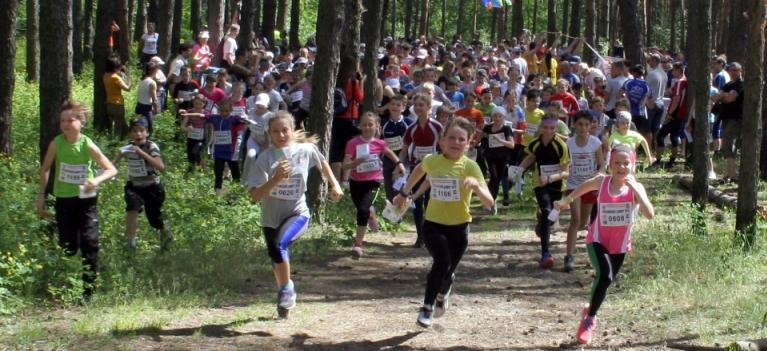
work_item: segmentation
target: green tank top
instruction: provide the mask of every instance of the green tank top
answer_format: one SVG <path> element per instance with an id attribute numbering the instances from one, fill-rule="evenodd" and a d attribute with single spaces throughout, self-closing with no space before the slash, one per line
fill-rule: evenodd
<path id="1" fill-rule="evenodd" d="M 55 176 L 53 190 L 54 196 L 65 198 L 78 197 L 80 193 L 79 185 L 83 184 L 88 180 L 94 178 L 96 173 L 94 160 L 93 162 L 88 151 L 88 146 L 93 144 L 92 140 L 85 135 L 81 135 L 80 139 L 74 143 L 69 143 L 62 133 L 54 139 L 55 151 Z"/>

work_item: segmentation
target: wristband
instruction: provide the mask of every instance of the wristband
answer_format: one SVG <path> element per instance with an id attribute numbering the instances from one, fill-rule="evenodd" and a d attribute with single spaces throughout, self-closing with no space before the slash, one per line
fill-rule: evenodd
<path id="1" fill-rule="evenodd" d="M 402 196 L 406 198 L 412 197 L 411 196 L 412 194 L 407 193 L 402 190 L 401 191 L 400 189 L 399 194 Z"/>

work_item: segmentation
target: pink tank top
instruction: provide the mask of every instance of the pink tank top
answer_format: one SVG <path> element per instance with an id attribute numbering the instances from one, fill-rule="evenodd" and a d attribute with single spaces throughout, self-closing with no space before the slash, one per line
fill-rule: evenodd
<path id="1" fill-rule="evenodd" d="M 635 217 L 637 213 L 637 206 L 634 202 L 634 193 L 627 187 L 620 193 L 616 195 L 612 195 L 609 190 L 610 186 L 611 176 L 605 176 L 600 186 L 597 205 L 597 215 L 594 221 L 590 224 L 586 240 L 586 244 L 595 243 L 599 243 L 603 245 L 609 254 L 621 254 L 631 251 L 631 232 Z"/>

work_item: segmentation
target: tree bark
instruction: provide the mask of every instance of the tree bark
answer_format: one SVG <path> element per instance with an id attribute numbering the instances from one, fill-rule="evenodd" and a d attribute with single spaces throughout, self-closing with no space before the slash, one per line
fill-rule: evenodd
<path id="1" fill-rule="evenodd" d="M 412 30 L 413 14 L 411 10 L 413 4 L 413 0 L 405 0 L 404 9 L 405 16 L 404 21 L 404 38 L 412 38 Z"/>
<path id="2" fill-rule="evenodd" d="M 108 44 L 111 22 L 117 18 L 117 11 L 114 0 L 98 0 L 96 19 L 96 27 L 93 50 L 94 75 L 93 80 L 93 112 L 94 126 L 97 131 L 109 131 L 109 121 L 106 115 L 106 94 L 103 82 L 103 76 L 105 72 L 107 58 L 113 53 Z"/>
<path id="3" fill-rule="evenodd" d="M 464 32 L 465 12 L 465 6 L 466 0 L 459 0 L 458 3 L 458 8 L 457 19 L 456 30 L 455 34 L 458 35 L 462 36 Z"/>
<path id="4" fill-rule="evenodd" d="M 764 141 L 767 140 L 767 128 L 763 128 L 767 123 L 767 103 L 764 102 L 767 101 L 767 89 L 763 88 L 762 99 L 763 99 L 762 108 L 762 136 L 761 150 L 760 159 L 761 179 L 767 181 L 767 143 Z M 767 70 L 765 70 L 764 75 L 765 81 L 767 81 Z M 767 45 L 765 45 L 765 58 L 767 58 Z"/>
<path id="5" fill-rule="evenodd" d="M 446 0 L 442 0 L 441 3 L 441 23 L 440 36 L 444 38 L 445 38 L 446 34 L 446 21 L 447 17 L 446 13 L 447 11 L 447 7 Z"/>
<path id="6" fill-rule="evenodd" d="M 677 52 L 678 48 L 677 43 L 677 13 L 679 10 L 678 2 L 674 0 L 671 0 L 670 23 L 670 30 L 671 34 L 670 45 L 670 50 L 673 52 Z"/>
<path id="7" fill-rule="evenodd" d="M 128 0 L 114 0 L 117 11 L 117 15 L 116 22 L 120 29 L 120 30 L 114 33 L 114 41 L 115 49 L 119 54 L 120 58 L 123 63 L 127 63 L 131 59 L 130 46 L 130 29 L 128 23 Z M 162 38 L 162 33 L 160 33 L 160 34 Z"/>
<path id="8" fill-rule="evenodd" d="M 533 0 L 533 31 L 534 35 L 538 35 L 537 29 L 537 25 L 539 2 L 538 0 Z"/>
<path id="9" fill-rule="evenodd" d="M 596 25 L 595 21 L 596 17 L 596 0 L 586 0 L 585 5 L 585 11 L 586 11 L 584 32 L 585 42 L 592 47 L 596 47 Z M 590 65 L 594 64 L 596 56 L 590 48 L 584 48 L 583 57 L 583 61 Z"/>
<path id="10" fill-rule="evenodd" d="M 40 21 L 46 25 L 40 27 L 41 48 L 40 53 L 41 66 L 55 68 L 42 70 L 40 78 L 39 90 L 40 112 L 40 137 L 39 141 L 40 153 L 40 160 L 42 160 L 49 144 L 59 132 L 59 110 L 63 103 L 71 97 L 72 73 L 72 0 L 58 0 L 56 1 L 42 1 L 39 8 L 40 12 Z"/>
<path id="11" fill-rule="evenodd" d="M 515 0 L 512 4 L 512 36 L 517 37 L 515 38 L 520 38 L 523 32 L 524 27 L 523 6 L 524 1 L 520 0 Z"/>
<path id="12" fill-rule="evenodd" d="M 171 46 L 172 37 L 174 10 L 174 0 L 159 0 L 160 10 L 158 14 L 157 33 L 159 34 L 158 43 L 158 54 L 164 61 L 168 61 L 171 56 L 171 52 L 172 44 Z"/>
<path id="13" fill-rule="evenodd" d="M 301 0 L 292 0 L 291 6 L 289 44 L 289 48 L 294 51 L 299 49 L 301 46 L 299 35 L 300 27 L 300 22 Z M 383 19 L 384 15 L 379 23 L 384 23 Z M 381 25 L 379 30 L 382 30 L 383 25 Z"/>
<path id="14" fill-rule="evenodd" d="M 362 11 L 362 5 L 361 0 L 345 0 L 345 6 L 344 15 L 345 19 L 342 32 L 341 57 L 350 58 L 354 63 L 354 67 L 359 67 L 360 39 L 360 31 Z"/>
<path id="15" fill-rule="evenodd" d="M 82 23 L 83 39 L 83 61 L 90 61 L 93 57 L 93 22 L 94 4 L 94 0 L 85 0 L 84 2 Z"/>
<path id="16" fill-rule="evenodd" d="M 608 26 L 609 24 L 608 19 L 610 18 L 609 13 L 609 0 L 597 0 L 599 1 L 598 5 L 599 19 L 597 22 L 597 39 L 604 38 L 608 36 Z"/>
<path id="17" fill-rule="evenodd" d="M 183 16 L 183 0 L 174 0 L 174 9 L 171 40 L 170 45 L 170 54 L 168 57 L 168 61 L 177 52 L 181 42 L 181 35 Z"/>
<path id="18" fill-rule="evenodd" d="M 0 2 L 0 154 L 10 155 L 12 152 L 12 129 L 13 103 L 12 103 L 15 84 L 14 66 L 16 49 L 16 23 L 18 15 L 19 0 L 8 0 Z"/>
<path id="19" fill-rule="evenodd" d="M 219 52 L 219 45 L 224 35 L 224 14 L 225 4 L 224 0 L 208 0 L 208 24 L 209 36 L 208 45 L 212 53 L 214 53 L 214 59 L 220 59 L 220 55 L 216 54 Z M 217 62 L 213 63 L 217 65 Z"/>
<path id="20" fill-rule="evenodd" d="M 719 14 L 718 39 L 716 46 L 717 53 L 721 53 L 726 51 L 726 41 L 729 36 L 729 13 L 731 9 L 731 1 L 726 0 L 722 0 L 722 6 L 721 10 Z"/>
<path id="21" fill-rule="evenodd" d="M 680 37 L 681 43 L 680 50 L 684 53 L 688 53 L 687 40 L 687 10 L 686 12 L 687 7 L 685 6 L 686 0 L 680 0 L 680 7 L 681 11 L 680 16 L 681 21 L 680 25 L 681 33 Z"/>
<path id="22" fill-rule="evenodd" d="M 255 32 L 254 21 L 256 15 L 255 0 L 242 0 L 242 7 L 240 19 L 240 32 L 237 39 L 238 48 L 247 48 L 251 46 L 252 39 L 255 35 L 250 32 Z"/>
<path id="23" fill-rule="evenodd" d="M 390 14 L 391 22 L 391 29 L 390 34 L 393 39 L 397 39 L 396 32 L 397 14 L 397 0 L 390 0 L 391 4 L 391 16 Z"/>
<path id="24" fill-rule="evenodd" d="M 273 46 L 275 44 L 275 40 L 274 33 L 276 25 L 276 0 L 263 0 L 263 18 L 261 30 L 261 36 L 267 38 L 269 44 Z"/>
<path id="25" fill-rule="evenodd" d="M 477 37 L 477 26 L 478 6 L 478 1 L 472 1 L 473 5 L 472 18 L 472 27 L 471 38 L 472 40 Z"/>
<path id="26" fill-rule="evenodd" d="M 491 23 L 490 27 L 491 29 L 490 36 L 490 40 L 491 42 L 496 40 L 496 32 L 498 17 L 498 13 L 499 13 L 498 9 L 494 8 L 491 11 Z"/>
<path id="27" fill-rule="evenodd" d="M 78 75 L 82 72 L 83 56 L 82 16 L 82 1 L 73 1 L 72 13 L 73 29 L 72 37 L 73 55 L 73 74 Z"/>
<path id="28" fill-rule="evenodd" d="M 312 90 L 310 106 L 310 114 L 312 118 L 307 119 L 307 130 L 319 138 L 318 148 L 327 158 L 330 144 L 330 134 L 332 122 L 333 97 L 340 60 L 340 54 L 341 30 L 344 19 L 345 6 L 337 4 L 335 0 L 319 0 L 316 31 L 317 50 L 314 72 L 325 72 L 314 76 L 312 80 Z M 317 171 L 313 169 L 310 176 L 307 188 L 307 201 L 315 216 L 321 224 L 323 220 L 322 214 L 325 198 L 325 187 L 323 179 Z"/>
<path id="29" fill-rule="evenodd" d="M 192 31 L 193 39 L 196 39 L 201 29 L 201 20 L 202 0 L 191 0 L 190 9 L 190 30 Z M 144 1 L 140 0 L 138 1 Z"/>
<path id="30" fill-rule="evenodd" d="M 621 18 L 622 40 L 625 52 L 625 57 L 633 64 L 644 64 L 643 43 L 639 16 L 637 16 L 638 10 L 638 0 L 621 0 L 619 4 Z"/>
<path id="31" fill-rule="evenodd" d="M 376 103 L 375 100 L 375 92 L 378 79 L 378 45 L 381 36 L 380 25 L 383 20 L 381 15 L 383 11 L 383 0 L 365 0 L 364 27 L 362 30 L 366 33 L 365 48 L 365 56 L 363 62 L 363 71 L 366 76 L 364 83 L 364 88 L 363 111 L 370 111 L 375 112 Z"/>
<path id="32" fill-rule="evenodd" d="M 569 12 L 570 8 L 570 0 L 561 0 L 563 6 L 562 7 L 562 21 L 561 32 L 566 35 L 569 27 L 569 22 L 570 16 Z"/>
<path id="33" fill-rule="evenodd" d="M 136 8 L 136 13 L 135 18 L 136 18 L 134 31 L 133 32 L 133 40 L 137 42 L 140 41 L 141 37 L 146 30 L 147 16 L 146 8 L 147 3 L 146 0 L 138 0 Z"/>
<path id="34" fill-rule="evenodd" d="M 745 58 L 744 97 L 744 102 L 742 122 L 742 145 L 762 145 L 762 120 L 760 114 L 762 110 L 762 92 L 764 80 L 764 70 L 763 66 L 765 43 L 764 33 L 765 25 L 765 1 L 752 1 L 742 8 L 748 13 L 747 30 L 748 38 L 746 44 L 749 49 L 749 55 Z M 736 212 L 736 232 L 742 235 L 747 249 L 752 248 L 755 244 L 757 232 L 757 194 L 759 186 L 759 173 L 760 147 L 752 147 L 746 152 L 742 152 L 741 157 L 738 188 L 738 204 Z"/>
<path id="35" fill-rule="evenodd" d="M 689 54 L 688 90 L 694 113 L 695 124 L 693 149 L 693 176 L 692 201 L 698 205 L 698 209 L 704 210 L 708 199 L 708 168 L 709 150 L 708 143 L 703 142 L 708 139 L 709 127 L 709 106 L 710 71 L 709 67 L 710 57 L 710 39 L 709 32 L 711 28 L 711 0 L 698 0 L 689 3 L 690 25 L 697 29 L 693 31 L 688 31 L 689 38 L 687 42 L 696 42 Z"/>
<path id="36" fill-rule="evenodd" d="M 656 24 L 655 19 L 655 13 L 656 11 L 655 6 L 657 5 L 655 0 L 645 0 L 646 17 L 645 24 L 645 47 L 652 47 L 654 42 L 654 32 L 653 30 Z"/>
<path id="37" fill-rule="evenodd" d="M 156 23 L 159 21 L 158 14 L 160 10 L 159 0 L 148 0 L 147 17 L 147 22 L 151 22 Z"/>
<path id="38" fill-rule="evenodd" d="M 557 32 L 557 28 L 556 1 L 554 0 L 548 0 L 547 9 L 548 13 L 547 20 L 547 32 L 548 30 L 547 39 L 548 45 L 551 46 L 555 39 L 555 32 Z"/>
<path id="39" fill-rule="evenodd" d="M 746 45 L 746 27 L 744 24 L 746 20 L 743 15 L 744 9 L 744 4 L 743 0 L 732 0 L 730 3 L 729 25 L 726 52 L 728 62 L 744 62 Z M 749 48 L 750 51 L 754 48 Z"/>
<path id="40" fill-rule="evenodd" d="M 581 7 L 582 5 L 581 0 L 571 0 L 571 4 L 572 6 L 570 15 L 571 19 L 569 30 L 569 35 L 576 38 L 580 37 L 580 19 Z"/>
<path id="41" fill-rule="evenodd" d="M 37 81 L 38 77 L 39 63 L 39 52 L 40 48 L 38 36 L 39 20 L 38 6 L 39 6 L 38 0 L 26 0 L 26 13 L 27 17 L 26 26 L 26 72 L 27 70 L 26 80 L 29 82 Z"/>
<path id="42" fill-rule="evenodd" d="M 287 0 L 277 0 L 277 10 L 276 25 L 276 29 L 280 31 L 282 36 L 286 29 L 287 7 Z"/>

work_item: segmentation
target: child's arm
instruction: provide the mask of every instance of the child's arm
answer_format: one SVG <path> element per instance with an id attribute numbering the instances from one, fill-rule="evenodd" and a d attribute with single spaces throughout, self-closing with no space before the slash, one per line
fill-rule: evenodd
<path id="1" fill-rule="evenodd" d="M 632 176 L 628 176 L 626 179 L 626 183 L 629 188 L 634 192 L 635 196 L 635 202 L 639 204 L 639 209 L 642 214 L 648 219 L 652 219 L 654 216 L 654 207 L 650 201 L 643 186 Z"/>
<path id="2" fill-rule="evenodd" d="M 641 138 L 640 143 L 643 149 L 643 150 L 646 154 L 647 155 L 649 164 L 651 164 L 655 162 L 655 160 L 652 153 L 651 152 L 649 146 L 647 142 L 644 138 Z"/>
<path id="3" fill-rule="evenodd" d="M 95 144 L 89 144 L 88 152 L 89 152 L 91 158 L 104 170 L 102 174 L 92 179 L 87 181 L 84 185 L 84 191 L 90 191 L 99 185 L 104 181 L 112 178 L 116 176 L 118 172 L 114 166 Z"/>
<path id="4" fill-rule="evenodd" d="M 343 195 L 343 191 L 340 185 L 335 177 L 331 168 L 327 160 L 323 160 L 321 166 L 321 171 L 324 177 L 327 179 L 331 186 L 331 197 L 334 201 L 338 201 Z"/>
<path id="5" fill-rule="evenodd" d="M 394 197 L 393 202 L 396 206 L 401 207 L 405 202 L 405 197 L 401 194 L 409 194 L 412 190 L 416 183 L 426 174 L 422 167 L 422 164 L 419 164 L 413 169 L 409 178 L 407 182 L 399 194 Z"/>
<path id="6" fill-rule="evenodd" d="M 155 169 L 159 171 L 165 171 L 165 166 L 161 156 L 157 155 L 158 156 L 152 156 L 141 149 L 137 146 L 133 145 L 131 150 L 144 159 Z"/>
<path id="7" fill-rule="evenodd" d="M 573 192 L 566 196 L 562 199 L 555 202 L 554 207 L 560 210 L 569 208 L 571 203 L 577 198 L 589 192 L 593 191 L 598 190 L 605 176 L 600 174 L 583 183 L 575 189 L 574 188 Z"/>
<path id="8" fill-rule="evenodd" d="M 269 194 L 275 186 L 276 186 L 283 180 L 289 177 L 291 173 L 292 169 L 288 160 L 282 160 L 277 167 L 273 176 L 263 184 L 260 186 L 250 188 L 249 191 L 252 201 L 258 202 Z"/>
<path id="9" fill-rule="evenodd" d="M 52 141 L 48 147 L 39 171 L 39 186 L 37 198 L 37 212 L 40 217 L 44 219 L 52 218 L 53 216 L 45 207 L 45 201 L 46 189 L 48 182 L 51 167 L 55 160 L 55 145 Z"/>
<path id="10" fill-rule="evenodd" d="M 343 170 L 349 170 L 355 168 L 364 162 L 365 160 L 364 158 L 360 158 L 352 159 L 352 155 L 346 154 L 343 161 L 342 166 Z"/>
<path id="11" fill-rule="evenodd" d="M 421 184 L 414 194 L 413 192 L 412 198 L 417 198 L 421 197 L 424 193 L 430 189 L 430 182 L 426 181 L 422 183 Z"/>
<path id="12" fill-rule="evenodd" d="M 606 167 L 604 154 L 603 149 L 603 148 L 600 144 L 600 147 L 597 148 L 596 153 L 596 159 L 599 173 L 604 174 L 605 172 L 605 167 Z"/>
<path id="13" fill-rule="evenodd" d="M 391 150 L 387 147 L 386 147 L 384 151 L 384 155 L 392 161 L 396 163 L 397 171 L 399 171 L 399 174 L 404 175 L 405 173 L 405 168 L 400 158 Z"/>
<path id="14" fill-rule="evenodd" d="M 490 208 L 495 204 L 495 200 L 492 196 L 485 182 L 479 182 L 478 179 L 471 176 L 464 177 L 463 185 L 471 189 L 476 192 L 480 200 L 485 208 Z"/>

